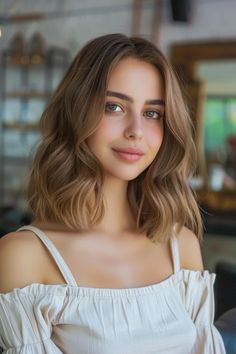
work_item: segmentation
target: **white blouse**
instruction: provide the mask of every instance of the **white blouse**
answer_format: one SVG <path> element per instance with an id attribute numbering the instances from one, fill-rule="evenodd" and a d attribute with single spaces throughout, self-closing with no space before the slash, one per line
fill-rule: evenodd
<path id="1" fill-rule="evenodd" d="M 213 324 L 214 316 L 214 299 L 213 286 L 215 279 L 215 273 L 210 274 L 207 270 L 202 272 L 185 269 L 180 269 L 178 242 L 177 237 L 173 234 L 171 238 L 171 246 L 174 268 L 174 273 L 162 282 L 142 287 L 117 289 L 81 287 L 77 285 L 75 280 L 67 265 L 55 246 L 44 232 L 33 226 L 29 225 L 23 227 L 18 230 L 32 230 L 46 246 L 57 264 L 66 282 L 64 285 L 55 285 L 33 284 L 20 288 L 16 288 L 6 294 L 0 294 L 0 345 L 3 349 L 3 353 L 12 354 L 18 353 L 23 354 L 117 354 L 225 354 L 224 344 L 221 335 Z"/>

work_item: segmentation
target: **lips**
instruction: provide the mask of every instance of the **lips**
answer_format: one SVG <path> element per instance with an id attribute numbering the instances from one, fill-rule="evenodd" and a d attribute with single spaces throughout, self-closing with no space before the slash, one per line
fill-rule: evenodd
<path id="1" fill-rule="evenodd" d="M 133 163 L 139 160 L 144 154 L 145 153 L 141 150 L 137 148 L 129 147 L 125 148 L 114 148 L 112 149 L 115 153 L 118 158 L 128 163 Z"/>
<path id="2" fill-rule="evenodd" d="M 137 155 L 141 156 L 145 154 L 144 153 L 142 150 L 135 148 L 130 147 L 126 148 L 114 148 L 112 149 L 118 152 L 125 153 L 133 155 Z"/>

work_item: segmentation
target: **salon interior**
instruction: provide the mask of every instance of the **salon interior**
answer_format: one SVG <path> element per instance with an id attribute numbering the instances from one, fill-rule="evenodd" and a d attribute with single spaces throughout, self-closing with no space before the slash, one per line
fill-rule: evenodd
<path id="1" fill-rule="evenodd" d="M 141 35 L 157 44 L 168 58 L 182 83 L 184 94 L 189 106 L 194 127 L 194 136 L 198 157 L 196 173 L 189 182 L 196 193 L 204 222 L 204 237 L 201 244 L 204 266 L 208 270 L 217 274 L 217 280 L 214 286 L 216 298 L 216 320 L 227 313 L 225 336 L 228 347 L 227 353 L 236 353 L 236 200 L 236 24 L 235 20 L 236 8 L 236 0 L 67 0 L 0 0 L 0 191 L 0 237 L 31 221 L 31 214 L 27 204 L 26 192 L 27 186 L 27 173 L 36 147 L 40 139 L 39 120 L 50 95 L 56 88 L 70 62 L 79 49 L 89 40 L 97 36 L 110 33 L 123 33 L 127 35 Z"/>

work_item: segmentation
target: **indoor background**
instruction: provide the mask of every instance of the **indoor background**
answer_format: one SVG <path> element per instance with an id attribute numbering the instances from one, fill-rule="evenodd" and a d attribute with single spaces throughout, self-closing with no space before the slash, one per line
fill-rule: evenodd
<path id="1" fill-rule="evenodd" d="M 236 20 L 236 0 L 95 0 L 0 0 L 0 160 L 0 236 L 30 221 L 30 214 L 27 208 L 25 193 L 27 170 L 40 137 L 38 131 L 38 121 L 48 99 L 77 51 L 89 40 L 99 35 L 117 32 L 144 36 L 160 46 L 173 65 L 180 77 L 187 78 L 184 85 L 187 98 L 192 108 L 193 118 L 195 126 L 199 160 L 198 172 L 191 182 L 198 195 L 204 220 L 205 232 L 202 248 L 205 268 L 219 273 L 217 305 L 219 314 L 236 305 Z M 219 300 L 220 292 L 224 299 Z"/>

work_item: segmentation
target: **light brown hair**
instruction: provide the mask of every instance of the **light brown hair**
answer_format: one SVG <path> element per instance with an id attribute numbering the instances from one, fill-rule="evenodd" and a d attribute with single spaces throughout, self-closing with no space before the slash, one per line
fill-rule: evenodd
<path id="1" fill-rule="evenodd" d="M 165 92 L 164 138 L 160 149 L 154 160 L 148 168 L 136 178 L 128 183 L 127 196 L 132 210 L 136 218 L 137 230 L 144 232 L 153 241 L 157 240 L 164 241 L 168 239 L 172 233 L 173 225 L 177 223 L 179 228 L 185 225 L 191 229 L 201 240 L 202 230 L 202 224 L 198 206 L 193 193 L 189 185 L 189 181 L 195 170 L 196 152 L 192 137 L 192 124 L 175 75 L 169 64 L 160 50 L 146 39 L 134 37 L 128 37 L 122 34 L 110 34 L 93 39 L 83 47 L 73 61 L 50 101 L 42 116 L 40 124 L 42 136 L 42 140 L 35 155 L 29 177 L 29 186 L 28 191 L 29 203 L 34 215 L 39 221 L 51 221 L 61 223 L 74 230 L 87 230 L 101 220 L 104 215 L 104 209 L 102 189 L 104 179 L 102 167 L 97 159 L 89 149 L 86 140 L 96 129 L 103 115 L 106 95 L 108 77 L 115 65 L 123 58 L 132 57 L 154 65 L 159 71 L 163 79 Z"/>

